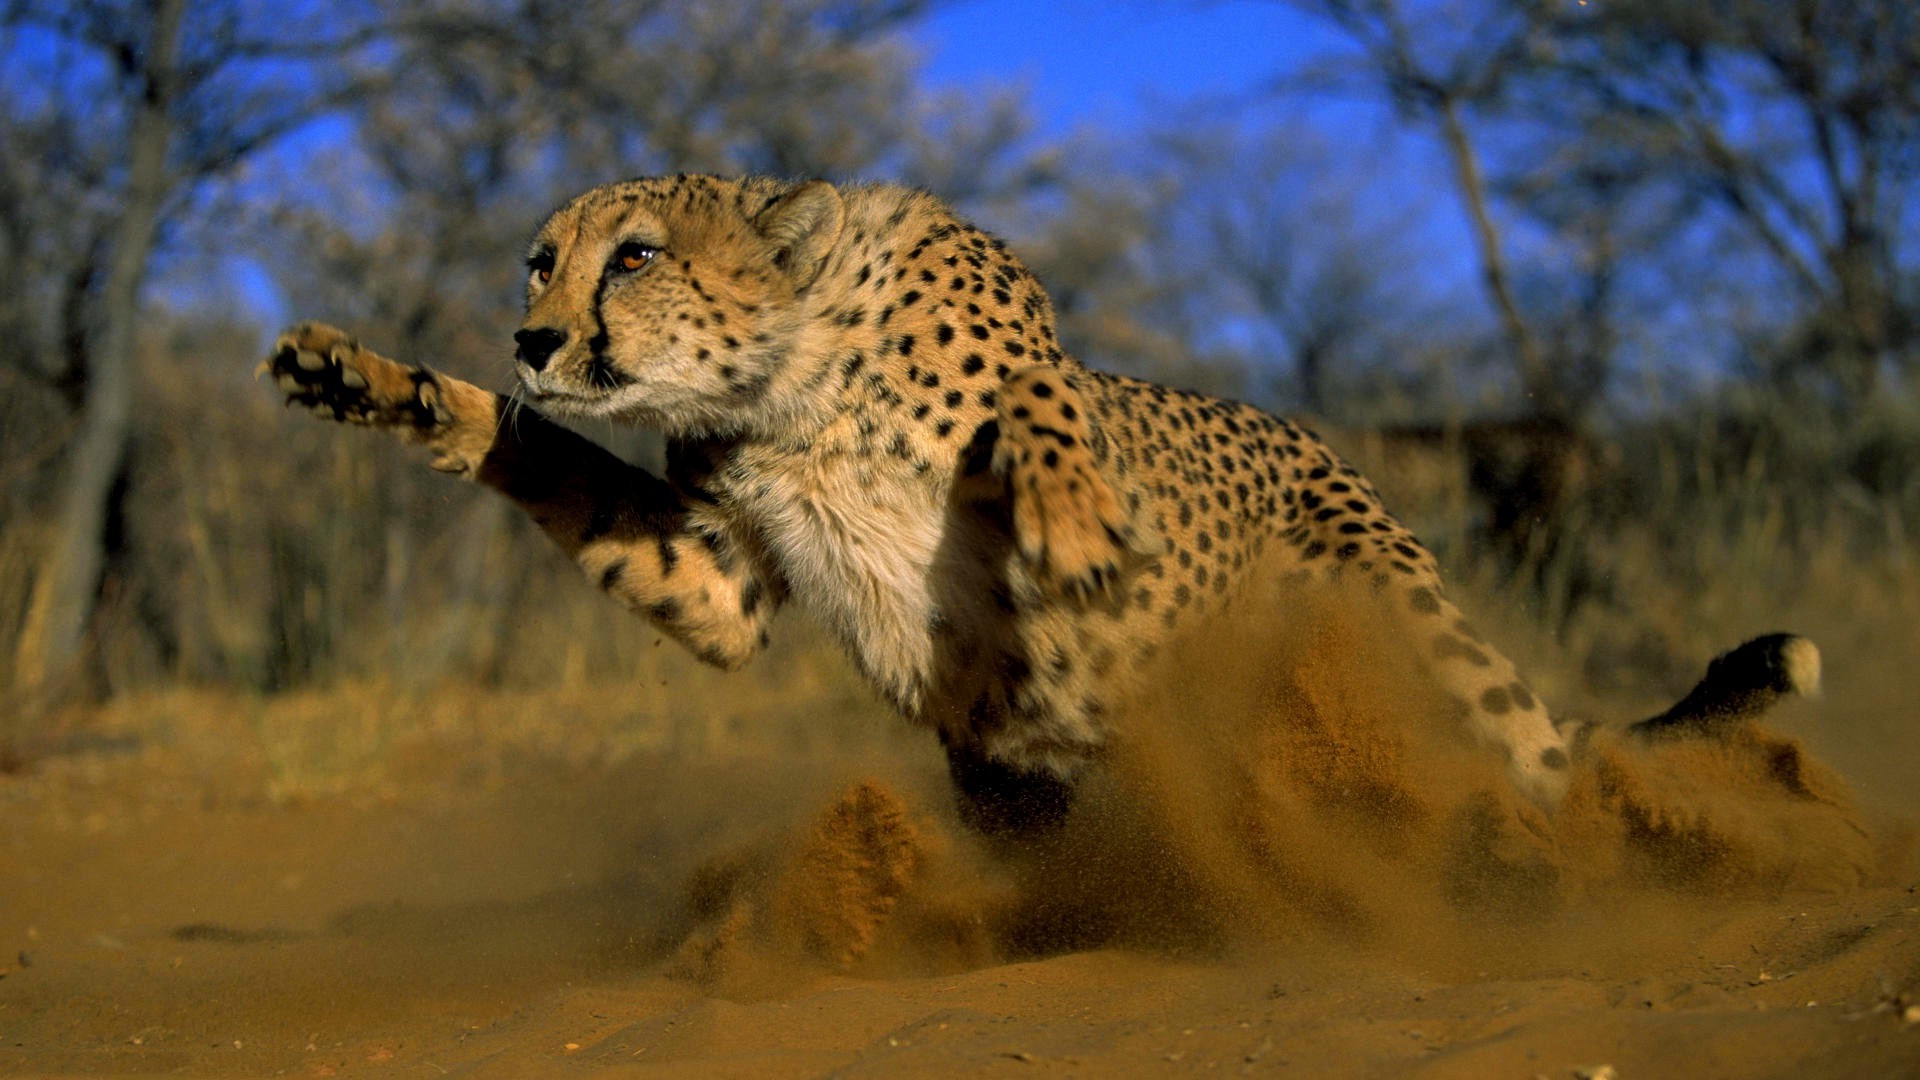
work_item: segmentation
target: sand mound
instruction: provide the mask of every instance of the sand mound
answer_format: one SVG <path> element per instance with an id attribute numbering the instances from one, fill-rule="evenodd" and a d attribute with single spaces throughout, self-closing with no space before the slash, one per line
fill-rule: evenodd
<path id="1" fill-rule="evenodd" d="M 972 967 L 992 960 L 988 920 L 1005 903 L 1006 889 L 979 853 L 956 844 L 949 825 L 929 816 L 915 816 L 902 796 L 876 780 L 863 780 L 835 799 L 813 822 L 796 829 L 776 831 L 703 864 L 690 881 L 687 900 L 696 927 L 678 949 L 672 967 L 676 975 L 737 996 L 776 992 L 818 972 Z"/>

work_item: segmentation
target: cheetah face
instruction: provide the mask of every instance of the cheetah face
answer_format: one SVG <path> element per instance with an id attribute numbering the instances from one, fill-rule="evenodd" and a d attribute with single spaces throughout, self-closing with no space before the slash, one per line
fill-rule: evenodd
<path id="1" fill-rule="evenodd" d="M 594 189 L 557 211 L 538 232 L 527 257 L 527 315 L 516 338 L 518 371 L 526 400 L 561 416 L 618 418 L 680 435 L 739 433 L 763 412 L 803 327 L 798 303 L 837 237 L 843 213 L 839 195 L 829 184 L 810 184 L 788 192 L 773 184 L 682 177 L 667 181 L 636 181 Z"/>

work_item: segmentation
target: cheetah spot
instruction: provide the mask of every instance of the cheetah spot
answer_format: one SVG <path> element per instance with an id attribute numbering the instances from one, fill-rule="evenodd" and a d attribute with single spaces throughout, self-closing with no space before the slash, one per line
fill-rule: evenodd
<path id="1" fill-rule="evenodd" d="M 1410 592 L 1409 601 L 1413 610 L 1418 613 L 1428 615 L 1438 614 L 1440 610 L 1440 605 L 1437 597 L 1433 591 L 1425 587 L 1417 587 Z"/>

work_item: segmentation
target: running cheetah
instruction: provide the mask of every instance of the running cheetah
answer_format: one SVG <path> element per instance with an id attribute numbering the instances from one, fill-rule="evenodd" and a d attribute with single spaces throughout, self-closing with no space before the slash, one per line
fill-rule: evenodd
<path id="1" fill-rule="evenodd" d="M 965 821 L 989 835 L 1021 835 L 1061 820 L 1076 777 L 1101 754 L 1126 675 L 1181 627 L 1226 604 L 1254 564 L 1366 582 L 1415 620 L 1436 680 L 1455 698 L 1466 733 L 1504 755 L 1513 784 L 1547 807 L 1563 792 L 1571 747 L 1513 664 L 1477 633 L 1443 591 L 1433 556 L 1385 510 L 1374 488 L 1309 430 L 1249 406 L 1091 370 L 1061 350 L 1048 293 L 1002 242 L 960 220 L 933 195 L 896 186 L 681 176 L 614 183 L 580 194 L 544 223 L 527 253 L 526 320 L 515 336 L 520 389 L 514 401 L 431 369 L 384 359 L 335 328 L 306 322 L 285 333 L 264 366 L 288 397 L 325 417 L 388 429 L 431 450 L 433 467 L 478 481 L 518 503 L 599 587 L 719 667 L 738 668 L 765 646 L 774 612 L 790 600 L 817 614 L 883 696 L 941 738 Z M 1805 639 L 1775 634 L 1728 654 L 1693 695 L 1644 731 L 1685 731 L 1758 710 L 1817 683 L 1818 654 Z M 671 440 L 664 478 L 627 464 L 542 414 L 657 427 Z"/>

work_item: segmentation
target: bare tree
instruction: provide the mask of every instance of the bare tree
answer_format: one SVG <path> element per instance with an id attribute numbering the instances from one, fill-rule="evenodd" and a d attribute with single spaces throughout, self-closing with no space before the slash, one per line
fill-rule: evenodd
<path id="1" fill-rule="evenodd" d="M 171 109 L 179 90 L 176 51 L 186 0 L 154 0 L 142 33 L 124 64 L 137 90 L 129 132 L 123 206 L 118 222 L 106 239 L 110 253 L 98 304 L 98 336 L 87 352 L 80 426 L 68 457 L 64 489 L 46 562 L 33 588 L 14 659 L 16 679 L 30 692 L 67 667 L 79 651 L 100 574 L 109 494 L 122 463 L 132 396 L 130 363 L 139 291 L 158 228 L 162 204 L 168 194 L 167 151 L 172 129 Z"/>
<path id="2" fill-rule="evenodd" d="M 1521 308 L 1491 202 L 1491 190 L 1481 152 L 1467 127 L 1473 111 L 1498 104 L 1517 65 L 1527 57 L 1533 28 L 1530 20 L 1504 3 L 1453 3 L 1423 10 L 1418 22 L 1394 0 L 1290 0 L 1294 5 L 1342 30 L 1358 49 L 1367 77 L 1404 120 L 1432 125 L 1451 164 L 1454 183 L 1474 236 L 1483 284 L 1498 316 L 1531 412 L 1546 417 L 1573 417 L 1579 404 L 1562 392 L 1538 337 Z"/>
<path id="3" fill-rule="evenodd" d="M 1856 403 L 1873 394 L 1886 371 L 1912 369 L 1920 342 L 1920 310 L 1913 286 L 1912 220 L 1920 198 L 1920 10 L 1902 0 L 1624 0 L 1579 11 L 1540 11 L 1546 62 L 1535 72 L 1526 107 L 1561 133 L 1579 133 L 1562 144 L 1540 182 L 1546 188 L 1555 176 L 1605 174 L 1614 185 L 1662 212 L 1661 232 L 1680 237 L 1705 225 L 1733 241 L 1719 256 L 1737 289 L 1780 289 L 1790 321 L 1765 327 L 1781 363 L 1816 366 L 1832 374 L 1843 400 Z"/>
<path id="4" fill-rule="evenodd" d="M 81 242 L 62 295 L 58 356 L 29 357 L 30 348 L 14 355 L 14 367 L 48 377 L 77 412 L 74 433 L 62 457 L 58 499 L 11 657 L 14 684 L 32 695 L 73 673 L 96 604 L 116 492 L 121 490 L 134 388 L 131 366 L 144 284 L 168 219 L 195 188 L 312 116 L 312 100 L 289 101 L 261 91 L 255 81 L 234 78 L 235 66 L 304 52 L 245 37 L 246 12 L 237 4 L 190 7 L 184 0 L 82 0 L 72 3 L 15 2 L 0 13 L 6 29 L 50 38 L 64 54 L 62 73 L 83 72 L 51 87 L 26 125 L 70 156 L 39 165 L 82 213 L 78 224 L 44 216 L 15 222 L 9 255 L 47 246 L 26 231 L 51 227 L 62 240 Z M 47 201 L 16 180 L 0 187 L 1 195 Z"/>
<path id="5" fill-rule="evenodd" d="M 1358 210 L 1351 185 L 1336 182 L 1324 143 L 1302 125 L 1252 135 L 1225 128 L 1189 124 L 1162 138 L 1172 194 L 1159 216 L 1155 239 L 1164 263 L 1176 265 L 1184 278 L 1181 288 L 1194 342 L 1255 372 L 1284 371 L 1284 381 L 1271 388 L 1279 402 L 1327 419 L 1365 370 L 1379 367 L 1383 343 L 1401 323 L 1386 295 L 1391 277 L 1405 268 L 1395 254 L 1399 248 Z"/>

